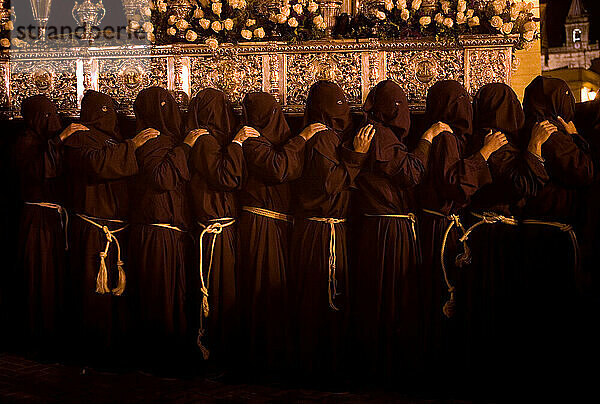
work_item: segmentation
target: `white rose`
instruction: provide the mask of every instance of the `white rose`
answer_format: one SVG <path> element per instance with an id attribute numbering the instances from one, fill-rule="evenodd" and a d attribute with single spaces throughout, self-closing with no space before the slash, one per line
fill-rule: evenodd
<path id="1" fill-rule="evenodd" d="M 147 17 L 151 17 L 152 13 L 152 10 L 148 7 L 144 7 L 142 10 L 143 15 L 145 15 Z"/>
<path id="2" fill-rule="evenodd" d="M 468 20 L 468 25 L 472 28 L 480 25 L 480 21 L 478 16 L 475 16 L 469 19 Z"/>
<path id="3" fill-rule="evenodd" d="M 253 33 L 254 35 L 255 36 L 262 39 L 263 38 L 265 37 L 265 32 L 263 28 L 262 27 L 258 27 L 260 28 L 255 29 Z"/>
<path id="4" fill-rule="evenodd" d="M 324 22 L 323 17 L 320 15 L 317 16 L 313 18 L 313 22 L 317 27 L 323 24 Z"/>
<path id="5" fill-rule="evenodd" d="M 441 25 L 442 23 L 443 25 L 444 17 L 442 14 L 442 13 L 435 14 L 434 21 Z"/>
<path id="6" fill-rule="evenodd" d="M 288 21 L 288 25 L 293 28 L 297 27 L 298 26 L 298 22 L 296 18 L 295 17 L 291 17 Z"/>
<path id="7" fill-rule="evenodd" d="M 183 19 L 180 19 L 176 24 L 177 29 L 181 30 L 182 31 L 188 28 L 189 25 L 187 21 Z"/>
<path id="8" fill-rule="evenodd" d="M 246 23 L 246 26 L 250 27 L 251 26 L 256 24 L 256 20 L 254 19 L 248 19 Z"/>
<path id="9" fill-rule="evenodd" d="M 448 17 L 444 19 L 443 24 L 444 26 L 448 28 L 452 28 L 454 24 L 453 20 L 450 18 Z"/>
<path id="10" fill-rule="evenodd" d="M 314 13 L 316 12 L 318 8 L 318 4 L 316 2 L 310 1 L 308 4 L 307 9 L 309 12 Z"/>
<path id="11" fill-rule="evenodd" d="M 462 13 L 464 13 L 467 9 L 467 5 L 465 0 L 459 0 L 457 6 L 457 12 Z"/>
<path id="12" fill-rule="evenodd" d="M 281 14 L 282 14 L 287 17 L 289 17 L 291 10 L 289 4 L 281 9 Z"/>
<path id="13" fill-rule="evenodd" d="M 402 20 L 406 21 L 410 18 L 410 14 L 409 10 L 405 8 L 406 9 L 402 9 L 401 14 L 400 16 Z"/>
<path id="14" fill-rule="evenodd" d="M 491 26 L 499 30 L 501 29 L 504 22 L 500 16 L 496 15 L 497 16 L 493 16 L 490 21 Z"/>
<path id="15" fill-rule="evenodd" d="M 531 13 L 534 7 L 534 6 L 533 2 L 527 2 L 523 8 L 523 11 L 527 13 Z"/>
<path id="16" fill-rule="evenodd" d="M 218 40 L 214 38 L 208 38 L 207 40 L 206 38 L 205 44 L 211 49 L 217 49 L 219 44 Z"/>
<path id="17" fill-rule="evenodd" d="M 301 15 L 303 12 L 303 8 L 302 4 L 298 3 L 293 6 L 294 13 L 295 12 L 297 15 Z"/>
<path id="18" fill-rule="evenodd" d="M 419 21 L 420 25 L 424 27 L 425 27 L 432 23 L 430 22 L 432 21 L 431 17 L 427 16 L 424 16 L 419 19 Z"/>
<path id="19" fill-rule="evenodd" d="M 375 12 L 375 16 L 380 20 L 384 20 L 386 19 L 386 15 L 383 11 L 379 11 L 379 10 Z"/>
<path id="20" fill-rule="evenodd" d="M 411 8 L 416 11 L 420 9 L 422 2 L 422 0 L 413 0 L 411 4 Z"/>
<path id="21" fill-rule="evenodd" d="M 441 3 L 441 7 L 442 11 L 444 14 L 448 14 L 450 11 L 450 6 L 451 8 L 450 2 L 446 1 L 442 1 Z"/>
<path id="22" fill-rule="evenodd" d="M 512 22 L 509 22 L 502 25 L 501 31 L 503 34 L 508 35 L 512 32 L 514 25 Z"/>
<path id="23" fill-rule="evenodd" d="M 188 30 L 185 37 L 187 41 L 192 42 L 194 42 L 197 38 L 198 37 L 197 33 L 192 30 Z"/>
<path id="24" fill-rule="evenodd" d="M 143 27 L 144 31 L 148 33 L 152 33 L 154 31 L 154 27 L 152 23 L 150 22 L 145 22 L 143 25 Z"/>
<path id="25" fill-rule="evenodd" d="M 468 18 L 472 18 L 474 15 L 474 9 L 468 9 L 466 12 L 466 17 Z"/>
<path id="26" fill-rule="evenodd" d="M 175 15 L 170 15 L 167 21 L 169 25 L 174 25 L 177 21 L 177 16 Z"/>
<path id="27" fill-rule="evenodd" d="M 506 1 L 504 0 L 493 0 L 492 7 L 495 14 L 501 14 L 504 12 L 506 4 Z"/>
<path id="28" fill-rule="evenodd" d="M 0 39 L 0 46 L 7 48 L 10 47 L 11 43 L 10 42 L 7 38 L 4 38 Z"/>
<path id="29" fill-rule="evenodd" d="M 467 18 L 463 12 L 458 12 L 456 16 L 456 23 L 459 25 L 464 24 L 467 22 Z"/>
<path id="30" fill-rule="evenodd" d="M 221 23 L 222 22 L 217 21 L 213 21 L 211 25 L 211 29 L 216 32 L 220 32 L 221 31 L 223 27 Z"/>
<path id="31" fill-rule="evenodd" d="M 176 34 L 177 32 L 175 28 L 173 27 L 171 27 L 167 29 L 167 34 L 171 36 L 177 35 Z"/>
<path id="32" fill-rule="evenodd" d="M 394 4 L 392 0 L 386 0 L 385 3 L 385 7 L 387 11 L 391 11 L 394 7 Z"/>
<path id="33" fill-rule="evenodd" d="M 523 34 L 523 38 L 528 41 L 532 41 L 533 40 L 535 35 L 535 31 L 527 31 Z"/>
<path id="34" fill-rule="evenodd" d="M 250 40 L 252 37 L 252 32 L 250 30 L 244 29 L 242 30 L 241 31 L 241 36 L 245 39 Z"/>
<path id="35" fill-rule="evenodd" d="M 238 7 L 237 8 L 241 9 L 245 9 L 247 7 L 247 3 L 246 0 L 240 0 L 238 4 Z"/>
<path id="36" fill-rule="evenodd" d="M 222 3 L 218 2 L 214 3 L 212 3 L 211 8 L 214 14 L 220 16 L 220 15 L 222 11 Z"/>
<path id="37" fill-rule="evenodd" d="M 284 24 L 287 20 L 287 17 L 285 15 L 281 14 L 277 14 L 275 17 L 275 21 L 280 24 Z"/>
<path id="38" fill-rule="evenodd" d="M 401 10 L 405 9 L 407 8 L 407 4 L 406 0 L 398 0 L 396 4 L 396 7 Z"/>
<path id="39" fill-rule="evenodd" d="M 159 3 L 158 6 L 159 11 L 163 13 L 165 13 L 167 11 L 167 7 L 166 3 Z"/>
<path id="40" fill-rule="evenodd" d="M 195 9 L 193 16 L 194 18 L 199 19 L 204 17 L 204 13 L 202 9 L 202 8 L 199 7 Z"/>
<path id="41" fill-rule="evenodd" d="M 537 26 L 535 22 L 533 21 L 528 21 L 528 22 L 524 24 L 523 29 L 526 31 L 535 31 L 537 28 Z"/>
<path id="42" fill-rule="evenodd" d="M 199 22 L 200 26 L 205 30 L 209 29 L 210 25 L 210 21 L 208 19 L 202 18 L 204 19 L 200 19 Z"/>
<path id="43" fill-rule="evenodd" d="M 4 25 L 5 30 L 6 30 L 10 31 L 14 29 L 14 25 L 13 21 L 9 20 L 10 21 L 6 21 Z"/>
<path id="44" fill-rule="evenodd" d="M 234 23 L 232 19 L 228 18 L 229 19 L 224 20 L 223 24 L 225 29 L 227 30 L 231 30 L 233 29 Z"/>
<path id="45" fill-rule="evenodd" d="M 153 42 L 155 42 L 155 38 L 156 39 L 154 34 L 152 33 L 147 33 L 146 38 L 147 36 L 148 41 Z"/>

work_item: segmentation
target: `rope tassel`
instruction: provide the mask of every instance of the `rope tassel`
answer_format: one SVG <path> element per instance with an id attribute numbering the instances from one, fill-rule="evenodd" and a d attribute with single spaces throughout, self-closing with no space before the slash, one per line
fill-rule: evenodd
<path id="1" fill-rule="evenodd" d="M 96 292 L 100 294 L 105 294 L 110 292 L 108 285 L 108 276 L 106 263 L 105 261 L 107 256 L 107 252 L 100 252 L 99 257 L 100 255 L 100 268 L 97 276 L 96 283 Z"/>
<path id="2" fill-rule="evenodd" d="M 124 264 L 123 261 L 119 260 L 117 264 L 118 272 L 118 282 L 117 287 L 112 290 L 113 295 L 117 296 L 121 296 L 124 293 L 126 284 L 126 277 L 125 272 L 123 268 Z"/>

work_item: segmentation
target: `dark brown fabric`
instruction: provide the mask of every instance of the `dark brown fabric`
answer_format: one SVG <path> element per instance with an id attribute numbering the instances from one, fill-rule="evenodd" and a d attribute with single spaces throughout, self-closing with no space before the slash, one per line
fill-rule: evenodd
<path id="1" fill-rule="evenodd" d="M 455 136 L 463 141 L 470 137 L 472 133 L 472 109 L 471 98 L 466 90 L 459 82 L 452 80 L 444 80 L 438 82 L 428 89 L 426 103 L 426 114 L 428 127 L 439 121 L 446 123 L 451 127 Z"/>
<path id="2" fill-rule="evenodd" d="M 342 369 L 345 340 L 340 336 L 345 335 L 347 328 L 349 299 L 346 233 L 346 224 L 336 224 L 336 273 L 339 295 L 335 297 L 335 303 L 341 310 L 336 312 L 328 306 L 328 289 L 330 224 L 308 221 L 309 217 L 334 218 L 346 218 L 349 208 L 350 190 L 366 156 L 342 146 L 343 130 L 349 126 L 345 97 L 337 85 L 326 82 L 318 82 L 312 87 L 305 111 L 305 123 L 321 122 L 328 126 L 328 130 L 318 133 L 307 143 L 305 163 L 303 173 L 296 186 L 298 199 L 297 222 L 294 228 L 291 279 L 295 292 L 293 312 L 295 317 L 293 333 L 296 337 L 299 356 L 295 359 L 304 373 L 322 374 L 333 369 Z"/>
<path id="3" fill-rule="evenodd" d="M 81 121 L 87 128 L 93 128 L 106 134 L 113 138 L 120 139 L 117 129 L 117 122 L 116 103 L 110 96 L 91 90 L 87 90 L 82 100 L 81 115 Z"/>
<path id="4" fill-rule="evenodd" d="M 104 251 L 107 239 L 103 231 L 75 216 L 77 213 L 98 218 L 99 225 L 106 225 L 113 230 L 122 226 L 105 220 L 114 219 L 127 221 L 129 214 L 129 203 L 128 180 L 139 171 L 135 156 L 135 147 L 132 141 L 120 142 L 113 133 L 102 131 L 93 126 L 88 131 L 78 132 L 70 136 L 65 142 L 66 173 L 69 193 L 68 206 L 71 215 L 70 236 L 70 270 L 73 281 L 73 300 L 70 307 L 75 311 L 75 323 L 78 329 L 74 334 L 75 342 L 80 354 L 91 360 L 108 360 L 122 338 L 122 315 L 126 306 L 122 297 L 115 297 L 110 294 L 100 295 L 95 292 L 96 279 L 100 266 L 99 252 Z M 91 117 L 104 115 L 103 107 L 108 101 L 107 97 L 97 95 L 83 105 L 82 116 Z M 113 243 L 106 259 L 109 288 L 115 288 L 117 281 L 117 249 Z M 127 250 L 127 233 L 119 233 L 117 236 L 121 245 L 121 256 L 127 272 L 128 261 Z M 109 110 L 109 114 L 115 113 Z"/>
<path id="5" fill-rule="evenodd" d="M 518 146 L 523 143 L 519 138 L 525 119 L 521 105 L 516 95 L 512 89 L 504 84 L 497 83 L 484 86 L 477 94 L 474 100 L 475 128 L 475 149 L 480 149 L 483 145 L 483 138 L 491 131 L 499 131 L 506 135 L 509 143 L 491 155 L 488 161 L 488 165 L 492 176 L 492 183 L 486 185 L 475 194 L 472 201 L 471 210 L 478 212 L 489 210 L 505 215 L 519 215 L 521 209 L 527 198 L 534 196 L 545 186 L 549 179 L 543 163 L 529 152 L 520 150 Z"/>
<path id="6" fill-rule="evenodd" d="M 236 131 L 239 125 L 231 103 L 229 101 L 226 94 L 221 91 L 214 89 L 208 88 L 199 92 L 192 100 L 189 105 L 186 123 L 186 127 L 188 131 L 201 128 L 208 130 L 221 146 L 229 144 L 233 139 Z"/>
<path id="7" fill-rule="evenodd" d="M 546 161 L 545 165 L 551 181 L 538 193 L 537 197 L 530 199 L 525 208 L 526 214 L 530 216 L 570 221 L 575 213 L 576 201 L 576 193 L 575 188 L 589 185 L 593 179 L 593 163 L 588 151 L 587 143 L 578 135 L 568 135 L 557 120 L 558 115 L 568 122 L 574 119 L 575 103 L 573 96 L 567 84 L 559 79 L 544 78 L 540 76 L 533 81 L 526 89 L 524 103 L 526 122 L 525 130 L 529 131 L 538 122 L 548 120 L 557 126 L 558 131 L 551 136 L 542 147 L 542 155 Z"/>
<path id="8" fill-rule="evenodd" d="M 416 364 L 415 352 L 417 321 L 417 268 L 419 249 L 408 219 L 376 217 L 363 217 L 361 221 L 358 261 L 352 281 L 352 310 L 356 315 L 355 332 L 359 343 L 360 365 L 372 375 L 391 376 L 394 372 L 413 368 Z M 420 140 L 414 152 L 410 152 L 402 142 L 410 128 L 410 116 L 407 99 L 402 89 L 395 83 L 389 80 L 380 83 L 370 92 L 363 108 L 367 117 L 367 122 L 373 124 L 376 130 L 367 161 L 356 180 L 358 211 L 363 214 L 403 214 L 414 213 L 415 208 L 408 191 L 420 183 L 424 177 L 430 146 L 428 141 Z"/>
<path id="9" fill-rule="evenodd" d="M 148 128 L 152 128 L 158 131 L 164 136 L 172 138 L 174 143 L 178 143 L 182 141 L 184 136 L 184 131 L 179 109 L 177 103 L 173 97 L 166 89 L 159 87 L 150 87 L 139 92 L 133 106 L 136 117 L 136 124 L 137 132 Z"/>
<path id="10" fill-rule="evenodd" d="M 304 112 L 304 125 L 305 127 L 313 123 L 322 123 L 330 130 L 337 134 L 343 140 L 352 132 L 352 123 L 350 115 L 350 110 L 346 96 L 343 91 L 337 84 L 327 81 L 319 81 L 312 85 L 309 91 Z"/>
<path id="11" fill-rule="evenodd" d="M 240 290 L 241 300 L 240 304 L 243 329 L 241 333 L 248 341 L 244 341 L 248 355 L 248 364 L 253 367 L 258 366 L 274 370 L 282 367 L 286 358 L 286 351 L 290 342 L 287 330 L 289 312 L 288 279 L 289 245 L 292 227 L 291 223 L 242 211 L 240 221 L 241 259 L 243 267 L 240 273 Z M 289 182 L 298 178 L 302 171 L 305 143 L 303 137 L 297 136 L 290 139 L 291 134 L 280 106 L 272 96 L 266 93 L 252 93 L 247 95 L 244 101 L 246 124 L 258 130 L 262 137 L 249 139 L 244 142 L 244 155 L 248 169 L 248 176 L 240 196 L 242 206 L 258 207 L 285 214 L 291 214 L 291 191 Z"/>
<path id="12" fill-rule="evenodd" d="M 195 224 L 196 236 L 201 233 L 205 226 L 212 224 L 211 219 L 228 218 L 237 218 L 239 208 L 235 192 L 241 189 L 246 173 L 246 169 L 242 147 L 236 143 L 232 143 L 238 123 L 231 106 L 224 93 L 216 90 L 208 89 L 200 92 L 191 102 L 187 120 L 189 129 L 206 128 L 210 133 L 199 138 L 191 152 L 189 163 L 191 175 L 191 196 L 194 221 L 203 225 Z M 203 320 L 207 335 L 203 342 L 223 363 L 233 358 L 236 346 L 237 331 L 238 277 L 239 264 L 238 259 L 239 250 L 238 229 L 239 223 L 223 228 L 222 233 L 215 235 L 207 234 L 203 241 L 203 277 L 209 285 L 209 300 L 210 312 L 209 317 Z M 197 330 L 202 295 L 198 293 L 193 293 L 194 318 L 194 326 Z M 198 291 L 200 287 L 199 268 L 197 264 L 193 265 L 194 283 L 191 287 Z M 210 253 L 212 241 L 216 239 L 211 269 L 209 277 Z M 199 250 L 199 240 L 196 240 L 194 247 L 197 255 Z"/>
<path id="13" fill-rule="evenodd" d="M 64 347 L 65 325 L 65 285 L 67 281 L 66 272 L 65 237 L 60 215 L 57 210 L 37 206 L 25 205 L 21 214 L 18 235 L 18 255 L 20 283 L 12 286 L 20 291 L 20 300 L 16 307 L 25 307 L 25 314 L 23 320 L 25 326 L 24 345 L 27 349 L 34 352 L 39 350 L 56 354 L 60 347 Z M 64 204 L 64 185 L 62 175 L 63 147 L 57 133 L 60 128 L 60 121 L 56 112 L 56 107 L 44 96 L 34 96 L 23 101 L 22 108 L 26 129 L 17 139 L 13 151 L 14 160 L 20 177 L 21 199 L 26 202 L 47 202 Z"/>

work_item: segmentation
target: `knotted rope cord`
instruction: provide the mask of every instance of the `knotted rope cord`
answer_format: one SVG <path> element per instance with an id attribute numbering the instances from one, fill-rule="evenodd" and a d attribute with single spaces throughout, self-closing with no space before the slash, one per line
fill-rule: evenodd
<path id="1" fill-rule="evenodd" d="M 440 254 L 440 258 L 441 266 L 444 278 L 450 297 L 443 307 L 443 312 L 449 319 L 455 314 L 455 286 L 451 284 L 445 264 L 445 251 L 448 237 L 452 229 L 456 226 L 464 235 L 466 231 L 460 220 L 459 216 L 455 214 L 447 215 L 433 210 L 423 209 L 424 212 L 440 217 L 446 218 L 450 222 L 444 233 Z M 465 239 L 462 243 L 464 252 L 456 258 L 456 265 L 460 267 L 470 264 L 471 253 Z"/>
<path id="2" fill-rule="evenodd" d="M 407 213 L 409 214 L 364 214 L 364 216 L 369 217 L 374 217 L 393 218 L 408 219 L 411 223 L 411 229 L 415 243 L 417 241 L 416 224 L 417 220 L 416 217 L 417 216 L 412 213 Z"/>
<path id="3" fill-rule="evenodd" d="M 176 226 L 168 224 L 160 223 L 154 223 L 149 225 L 152 226 L 163 228 L 180 232 L 185 232 L 185 231 Z"/>
<path id="4" fill-rule="evenodd" d="M 294 221 L 292 216 L 278 212 L 262 208 L 246 206 L 243 206 L 241 210 L 258 215 L 274 219 L 284 221 L 289 223 L 293 223 Z"/>
<path id="5" fill-rule="evenodd" d="M 100 267 L 96 282 L 96 292 L 100 294 L 112 293 L 114 295 L 119 296 L 123 294 L 126 286 L 126 276 L 123 268 L 124 264 L 121 258 L 121 251 L 120 244 L 115 235 L 128 227 L 127 225 L 115 230 L 111 230 L 106 226 L 95 222 L 98 221 L 109 221 L 115 223 L 126 223 L 120 220 L 95 218 L 81 214 L 77 214 L 78 217 L 103 231 L 107 239 L 106 245 L 104 251 L 100 252 Z M 108 273 L 106 263 L 105 261 L 112 242 L 115 242 L 117 249 L 117 257 L 118 279 L 117 287 L 111 290 L 108 286 Z"/>
<path id="6" fill-rule="evenodd" d="M 45 202 L 25 202 L 26 205 L 38 206 L 57 210 L 60 218 L 61 226 L 64 231 L 65 237 L 65 249 L 67 252 L 69 248 L 68 237 L 68 228 L 69 218 L 67 210 L 58 204 Z"/>
<path id="7" fill-rule="evenodd" d="M 208 304 L 210 275 L 213 261 L 213 257 L 217 236 L 222 233 L 223 229 L 234 224 L 236 219 L 228 217 L 208 220 L 213 223 L 208 226 L 198 221 L 198 223 L 203 229 L 199 237 L 199 269 L 201 284 L 202 300 L 200 316 L 200 325 L 197 338 L 197 344 L 202 353 L 204 360 L 208 359 L 211 351 L 203 344 L 202 339 L 205 335 L 205 331 L 203 322 L 203 318 L 209 316 L 209 302 Z M 211 245 L 210 256 L 206 280 L 205 282 L 203 271 L 203 237 L 208 234 L 213 234 L 213 237 Z M 220 222 L 225 221 L 225 223 Z"/>
<path id="8" fill-rule="evenodd" d="M 485 212 L 481 214 L 470 212 L 473 216 L 482 220 L 472 225 L 463 235 L 458 241 L 465 243 L 471 233 L 478 227 L 485 224 L 490 224 L 501 223 L 514 226 L 518 226 L 518 221 L 513 217 L 509 217 L 498 214 L 494 212 Z"/>
<path id="9" fill-rule="evenodd" d="M 335 295 L 337 297 L 336 261 L 336 235 L 335 224 L 345 223 L 346 219 L 332 218 L 310 217 L 312 218 L 307 218 L 307 220 L 329 224 L 330 228 L 329 254 L 328 267 L 328 296 L 330 308 L 336 311 L 340 310 L 334 304 Z"/>
<path id="10" fill-rule="evenodd" d="M 574 252 L 574 270 L 579 273 L 580 270 L 580 260 L 579 262 L 580 249 L 576 235 L 576 234 L 572 225 L 558 222 L 545 221 L 541 220 L 533 219 L 526 219 L 521 222 L 522 224 L 541 225 L 557 228 L 562 232 L 568 233 L 570 237 L 572 244 Z"/>

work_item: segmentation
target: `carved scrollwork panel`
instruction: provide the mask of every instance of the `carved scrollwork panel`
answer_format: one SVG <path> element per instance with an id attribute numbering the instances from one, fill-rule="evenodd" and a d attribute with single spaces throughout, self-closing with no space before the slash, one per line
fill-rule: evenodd
<path id="1" fill-rule="evenodd" d="M 0 108 L 3 110 L 8 110 L 10 103 L 10 93 L 9 95 L 10 87 L 9 85 L 10 81 L 10 73 L 9 64 L 6 62 L 0 62 Z"/>
<path id="2" fill-rule="evenodd" d="M 76 60 L 46 60 L 44 61 L 15 61 L 11 62 L 11 97 L 13 110 L 20 110 L 22 100 L 28 97 L 39 94 L 45 94 L 56 103 L 58 110 L 67 114 L 76 114 L 78 109 L 77 100 L 77 87 L 76 64 Z"/>
<path id="3" fill-rule="evenodd" d="M 464 50 L 416 50 L 388 52 L 386 56 L 387 78 L 392 79 L 401 85 L 405 91 L 410 103 L 414 105 L 423 105 L 426 99 L 427 91 L 430 87 L 438 81 L 450 79 L 459 81 L 464 84 L 465 80 L 464 73 Z"/>
<path id="4" fill-rule="evenodd" d="M 118 104 L 121 111 L 129 114 L 133 113 L 133 103 L 138 93 L 143 89 L 152 86 L 159 86 L 167 88 L 167 58 L 128 58 L 124 59 L 102 59 L 98 60 L 99 68 L 98 86 L 100 91 L 113 97 Z"/>
<path id="5" fill-rule="evenodd" d="M 239 104 L 246 93 L 254 91 L 262 91 L 263 87 L 263 66 L 262 55 L 258 55 L 238 54 L 234 51 L 230 52 L 217 53 L 210 55 L 194 56 L 190 58 L 191 92 L 192 96 L 204 88 L 215 88 L 223 91 L 229 95 L 229 99 L 235 104 Z"/>
<path id="6" fill-rule="evenodd" d="M 466 85 L 471 94 L 475 94 L 480 88 L 487 84 L 499 82 L 510 84 L 511 71 L 512 53 L 509 48 L 491 48 L 487 49 L 468 49 L 466 52 L 467 64 L 466 62 L 467 78 Z"/>
<path id="7" fill-rule="evenodd" d="M 336 83 L 345 91 L 349 103 L 353 105 L 360 105 L 362 101 L 361 81 L 362 71 L 362 60 L 360 52 L 346 53 L 337 53 L 304 54 L 286 54 L 287 61 L 286 84 L 286 106 L 291 110 L 300 110 L 304 108 L 310 85 L 319 80 L 328 80 Z"/>

